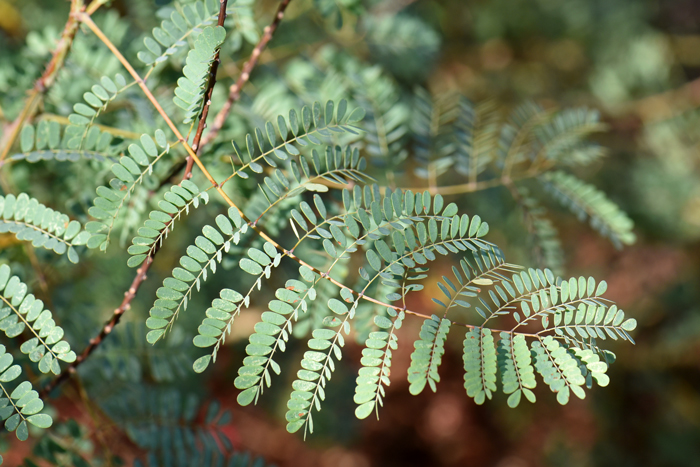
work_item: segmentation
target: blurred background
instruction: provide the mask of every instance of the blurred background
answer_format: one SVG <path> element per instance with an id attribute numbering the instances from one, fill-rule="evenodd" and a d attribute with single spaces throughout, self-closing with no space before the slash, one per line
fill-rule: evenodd
<path id="1" fill-rule="evenodd" d="M 587 106 L 599 110 L 609 129 L 595 138 L 607 151 L 606 157 L 581 171 L 582 177 L 607 193 L 635 221 L 636 244 L 617 250 L 588 226 L 559 210 L 551 212 L 565 252 L 565 275 L 591 275 L 608 281 L 608 296 L 639 322 L 634 345 L 614 343 L 617 360 L 609 371 L 612 383 L 562 407 L 550 396 L 511 410 L 499 399 L 477 407 L 464 393 L 460 338 L 448 341 L 437 394 L 409 395 L 404 377 L 393 378 L 380 419 L 355 420 L 352 396 L 360 346 L 347 346 L 347 363 L 335 373 L 324 408 L 316 420 L 317 432 L 305 442 L 284 430 L 283 416 L 288 384 L 276 384 L 257 407 L 239 408 L 232 382 L 256 316 L 242 316 L 214 371 L 205 380 L 193 378 L 187 325 L 154 356 L 143 341 L 143 322 L 157 287 L 195 231 L 183 229 L 158 261 L 115 340 L 115 347 L 133 351 L 136 361 L 104 355 L 83 369 L 78 380 L 92 383 L 69 385 L 53 403 L 62 420 L 74 417 L 82 428 L 84 458 L 118 454 L 128 463 L 143 452 L 124 431 L 118 416 L 111 416 L 106 386 L 125 397 L 139 398 L 163 381 L 198 394 L 202 401 L 216 399 L 233 416 L 220 425 L 236 449 L 252 452 L 279 466 L 369 467 L 469 465 L 503 467 L 566 466 L 699 466 L 700 454 L 700 0 L 409 0 L 316 2 L 293 0 L 282 26 L 262 58 L 259 82 L 253 79 L 234 119 L 272 112 L 263 105 L 277 95 L 259 96 L 262 81 L 284 74 L 298 56 L 313 57 L 330 44 L 372 64 L 380 64 L 403 90 L 420 84 L 434 92 L 456 89 L 475 101 L 494 99 L 506 107 L 531 99 L 548 106 Z M 40 73 L 66 17 L 67 1 L 0 0 L 0 99 L 3 121 L 11 121 L 22 106 L 24 93 Z M 44 263 L 44 291 L 50 298 L 77 350 L 110 314 L 131 277 L 120 251 L 82 261 L 79 269 L 63 276 L 64 264 Z M 500 245 L 510 260 L 531 265 L 520 214 L 505 191 L 491 190 L 459 198 L 491 224 L 490 240 Z M 159 23 L 153 11 L 169 2 L 115 0 L 99 17 L 126 50 L 134 51 L 141 43 L 140 34 Z M 82 196 L 65 188 L 65 196 L 52 193 L 89 173 L 74 168 L 68 173 L 45 171 L 30 177 L 28 166 L 14 168 L 13 178 L 43 202 L 54 197 L 68 204 Z M 75 43 L 86 56 L 70 58 L 64 79 L 47 97 L 47 109 L 64 116 L 83 91 L 66 85 L 106 52 L 88 41 Z M 251 3 L 250 34 L 229 47 L 240 65 L 277 5 L 267 0 Z M 339 30 L 326 26 L 331 19 L 308 13 L 330 3 L 338 5 L 344 23 Z M 7 465 L 17 465 L 30 448 L 4 439 Z M 411 359 L 407 344 L 394 354 L 394 373 L 404 375 Z M 164 365 L 176 375 L 154 376 L 159 358 L 182 357 L 185 363 Z M 415 297 L 412 307 L 432 312 L 429 286 L 424 297 Z M 284 359 L 295 366 L 304 345 L 296 344 Z M 405 343 L 416 333 L 420 322 L 402 328 Z M 224 67 L 222 80 L 237 75 L 237 67 Z M 119 66 L 105 57 L 101 73 Z M 10 261 L 20 261 L 23 251 L 8 251 Z M 199 211 L 192 225 L 200 225 L 208 216 Z M 129 372 L 149 373 L 136 384 Z M 84 198 L 94 197 L 94 186 L 88 186 Z M 227 136 L 240 137 L 233 128 Z"/>

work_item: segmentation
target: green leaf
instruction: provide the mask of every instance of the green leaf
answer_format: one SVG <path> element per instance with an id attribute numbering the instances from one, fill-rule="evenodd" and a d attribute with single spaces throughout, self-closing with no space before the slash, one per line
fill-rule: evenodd
<path id="1" fill-rule="evenodd" d="M 355 411 L 355 414 L 358 419 L 364 419 L 368 417 L 374 410 L 375 406 L 374 401 L 370 401 L 363 404 L 357 407 Z"/>
<path id="2" fill-rule="evenodd" d="M 20 193 L 16 198 L 12 195 L 0 196 L 0 206 L 4 206 L 2 224 L 12 232 L 22 241 L 31 241 L 35 247 L 41 247 L 59 254 L 68 253 L 69 261 L 78 263 L 78 254 L 72 246 L 83 244 L 88 234 L 82 230 L 79 222 L 70 220 L 67 216 L 48 208 L 33 198 L 24 193 Z"/>
<path id="3" fill-rule="evenodd" d="M 29 423 L 39 428 L 43 428 L 45 429 L 51 427 L 53 422 L 52 418 L 46 414 L 38 414 L 27 417 Z"/>
<path id="4" fill-rule="evenodd" d="M 259 275 L 263 272 L 263 268 L 257 263 L 247 258 L 242 258 L 239 263 L 241 269 L 249 274 L 256 276 Z"/>
<path id="5" fill-rule="evenodd" d="M 20 441 L 24 441 L 28 439 L 28 434 L 29 436 L 27 422 L 23 420 L 20 423 L 16 430 L 16 435 L 17 437 Z"/>
<path id="6" fill-rule="evenodd" d="M 241 392 L 237 397 L 238 403 L 242 406 L 246 406 L 253 402 L 257 394 L 257 387 L 252 387 Z"/>
<path id="7" fill-rule="evenodd" d="M 202 373 L 208 366 L 211 360 L 211 356 L 210 355 L 206 355 L 199 358 L 194 362 L 193 366 L 193 370 L 197 373 Z"/>
<path id="8" fill-rule="evenodd" d="M 20 137 L 20 144 L 22 152 L 27 152 L 31 151 L 34 146 L 34 139 L 35 133 L 33 125 L 25 125 L 22 129 Z"/>
<path id="9" fill-rule="evenodd" d="M 21 367 L 18 365 L 14 365 L 5 371 L 0 375 L 0 382 L 7 382 L 12 381 L 20 375 L 21 371 Z"/>

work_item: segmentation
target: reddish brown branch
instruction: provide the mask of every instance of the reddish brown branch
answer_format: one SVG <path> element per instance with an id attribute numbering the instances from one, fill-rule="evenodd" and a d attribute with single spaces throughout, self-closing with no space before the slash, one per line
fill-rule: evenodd
<path id="1" fill-rule="evenodd" d="M 58 73 L 63 66 L 66 57 L 70 50 L 79 25 L 76 14 L 84 10 L 84 2 L 81 0 L 73 0 L 71 3 L 71 11 L 61 36 L 52 55 L 52 58 L 41 77 L 36 82 L 34 88 L 38 91 L 44 93 L 52 86 L 57 77 Z"/>
<path id="2" fill-rule="evenodd" d="M 76 371 L 78 366 L 88 358 L 112 331 L 123 315 L 130 307 L 131 302 L 135 296 L 141 284 L 146 278 L 146 274 L 153 261 L 153 256 L 149 256 L 138 270 L 136 275 L 125 295 L 123 300 L 119 307 L 115 309 L 111 317 L 103 327 L 99 334 L 90 340 L 89 344 L 75 360 L 55 378 L 46 385 L 40 392 L 40 396 L 44 397 L 61 384 L 72 376 Z"/>
<path id="3" fill-rule="evenodd" d="M 244 65 L 242 72 L 235 84 L 230 87 L 227 101 L 217 115 L 209 133 L 200 141 L 195 138 L 193 145 L 194 150 L 209 143 L 215 138 L 222 127 L 233 105 L 240 97 L 240 91 L 245 84 L 250 78 L 251 72 L 256 65 L 263 50 L 271 39 L 278 25 L 283 17 L 288 4 L 292 0 L 284 0 L 279 6 L 272 23 L 265 29 L 263 35 L 251 54 L 248 60 Z M 186 167 L 185 175 L 191 174 L 193 163 L 191 156 L 185 160 L 173 167 L 168 177 L 164 180 L 166 181 L 181 171 L 183 167 Z M 203 114 L 205 120 L 209 110 L 210 98 L 211 93 L 208 93 L 206 110 L 207 114 Z M 202 130 L 203 128 L 201 119 L 198 128 L 198 135 L 201 126 Z"/>
<path id="4" fill-rule="evenodd" d="M 157 244 L 155 248 L 146 259 L 139 269 L 129 288 L 125 294 L 122 302 L 102 328 L 99 334 L 91 340 L 88 345 L 70 365 L 44 387 L 40 393 L 42 397 L 47 395 L 57 387 L 72 376 L 77 371 L 77 367 L 85 361 L 97 348 L 112 331 L 119 322 L 122 316 L 129 308 L 146 276 L 155 256 L 160 248 Z M 218 68 L 219 58 L 218 51 L 210 68 L 210 79 L 205 94 L 205 101 L 193 142 L 192 149 L 196 152 L 200 146 L 201 137 L 206 121 L 210 104 L 210 100 L 213 88 L 216 82 L 216 73 Z M 226 14 L 227 0 L 220 0 L 220 7 L 218 25 L 222 27 Z M 188 165 L 182 180 L 189 180 L 194 161 L 192 157 L 188 157 Z M 164 228 L 168 229 L 173 221 Z"/>
<path id="5" fill-rule="evenodd" d="M 210 78 L 204 94 L 204 104 L 192 144 L 192 148 L 197 154 L 199 149 L 203 131 L 206 126 L 206 121 L 211 103 L 211 98 L 216 81 L 216 77 L 220 60 L 219 51 L 217 51 L 210 69 Z M 220 7 L 217 25 L 223 27 L 226 16 L 227 0 L 220 0 Z M 186 168 L 183 180 L 190 179 L 192 170 L 194 163 L 194 158 L 187 156 Z"/>
<path id="6" fill-rule="evenodd" d="M 255 66 L 262 51 L 271 38 L 283 16 L 286 8 L 291 0 L 283 0 L 278 9 L 272 23 L 265 30 L 262 38 L 256 46 L 244 68 L 237 82 L 230 88 L 229 97 L 224 107 L 216 117 L 214 125 L 206 138 L 202 139 L 202 134 L 206 124 L 213 88 L 216 82 L 216 73 L 218 69 L 219 59 L 218 52 L 213 62 L 210 72 L 210 79 L 205 94 L 205 103 L 198 124 L 192 146 L 193 151 L 198 151 L 216 136 L 228 114 L 232 105 L 240 96 L 240 89 L 248 81 L 251 71 Z M 40 393 L 44 397 L 71 377 L 77 371 L 77 367 L 89 357 L 112 331 L 123 315 L 129 308 L 141 284 L 146 278 L 146 274 L 158 249 L 155 249 L 153 253 L 148 257 L 139 269 L 120 306 L 113 313 L 98 335 L 90 341 L 88 345 L 78 357 L 64 371 L 45 386 Z M 183 180 L 190 178 L 194 160 L 193 156 L 189 156 Z M 227 0 L 220 0 L 221 5 L 218 24 L 223 25 L 225 15 Z"/>
<path id="7" fill-rule="evenodd" d="M 248 81 L 253 70 L 257 64 L 258 60 L 264 49 L 273 36 L 284 15 L 286 9 L 291 0 L 283 0 L 280 4 L 276 12 L 272 23 L 265 28 L 262 36 L 253 50 L 249 59 L 244 65 L 238 80 L 229 89 L 229 95 L 221 110 L 217 114 L 210 130 L 202 142 L 203 145 L 208 143 L 214 139 L 223 126 L 225 121 L 231 110 L 233 103 L 239 99 L 242 88 Z"/>

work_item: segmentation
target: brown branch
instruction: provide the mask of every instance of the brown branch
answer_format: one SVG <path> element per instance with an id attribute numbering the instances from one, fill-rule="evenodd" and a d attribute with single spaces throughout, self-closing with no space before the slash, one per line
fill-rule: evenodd
<path id="1" fill-rule="evenodd" d="M 184 148 L 188 154 L 202 171 L 204 176 L 222 197 L 231 207 L 235 207 L 241 215 L 244 215 L 242 211 L 238 209 L 230 198 L 207 169 L 190 145 L 147 86 L 144 79 L 140 76 L 129 62 L 98 26 L 92 20 L 89 15 L 83 14 L 78 14 L 79 18 L 107 47 L 127 70 L 147 98 Z"/>
<path id="2" fill-rule="evenodd" d="M 139 269 L 129 288 L 125 294 L 122 302 L 102 328 L 99 334 L 90 340 L 89 344 L 73 362 L 55 378 L 46 385 L 39 394 L 44 397 L 72 376 L 77 371 L 77 367 L 89 357 L 112 331 L 119 322 L 123 314 L 131 307 L 131 303 L 135 297 L 141 285 L 147 278 L 147 272 L 153 262 L 155 256 L 160 249 L 160 245 L 156 245 L 153 251 L 145 260 Z M 218 51 L 210 69 L 210 80 L 205 95 L 205 102 L 193 143 L 193 150 L 197 151 L 210 105 L 211 94 L 216 81 L 216 71 L 218 67 L 219 58 Z M 227 0 L 220 0 L 220 7 L 218 25 L 222 26 L 225 19 Z M 183 177 L 183 181 L 190 178 L 192 166 L 196 157 L 189 156 L 188 160 L 192 161 Z M 173 221 L 166 225 L 164 229 L 169 229 Z"/>
<path id="3" fill-rule="evenodd" d="M 280 4 L 276 12 L 272 23 L 265 28 L 262 36 L 253 50 L 249 59 L 244 65 L 237 81 L 229 89 L 229 95 L 221 110 L 217 114 L 210 130 L 201 144 L 206 144 L 213 140 L 221 129 L 232 108 L 233 103 L 239 99 L 242 88 L 248 81 L 253 70 L 257 64 L 258 60 L 264 49 L 273 36 L 284 15 L 286 9 L 291 0 L 283 0 Z"/>
<path id="4" fill-rule="evenodd" d="M 299 264 L 307 267 L 340 288 L 346 289 L 347 287 L 324 272 L 304 261 L 285 248 L 264 232 L 241 211 L 225 192 L 220 184 L 215 180 L 155 98 L 142 79 L 120 52 L 87 15 L 79 15 L 84 24 L 94 32 L 98 37 L 115 55 L 136 81 L 146 96 L 187 151 L 189 155 L 200 168 L 207 179 L 230 206 L 237 209 L 242 219 L 262 238 L 271 244 L 282 253 Z M 148 257 L 140 269 L 129 290 L 126 294 L 121 306 L 115 310 L 113 316 L 100 333 L 81 354 L 81 356 L 54 380 L 45 387 L 41 394 L 47 394 L 59 384 L 67 379 L 76 371 L 76 367 L 85 360 L 111 331 L 122 315 L 129 307 L 141 282 L 145 279 L 145 274 L 152 261 L 152 256 Z M 263 42 L 266 44 L 283 16 L 284 11 L 290 0 L 283 0 L 277 13 L 275 21 L 266 29 L 265 34 L 269 37 Z M 365 295 L 357 295 L 363 299 L 383 306 L 396 307 Z M 257 61 L 258 53 L 251 57 L 251 61 Z M 244 74 L 240 77 L 246 81 L 249 77 Z M 407 314 L 421 314 L 406 310 Z M 348 289 L 351 293 L 358 294 L 357 292 Z"/>
<path id="5" fill-rule="evenodd" d="M 199 151 L 203 131 L 206 126 L 206 121 L 211 103 L 211 98 L 214 87 L 216 83 L 216 77 L 220 60 L 219 55 L 220 51 L 217 51 L 210 69 L 210 78 L 204 94 L 204 105 L 199 120 L 196 132 L 192 144 L 192 148 L 195 152 Z M 220 7 L 217 25 L 223 27 L 226 16 L 227 0 L 220 0 Z M 194 163 L 194 158 L 187 156 L 186 169 L 182 180 L 187 180 L 191 178 L 192 174 L 192 170 Z"/>
<path id="6" fill-rule="evenodd" d="M 4 161 L 17 138 L 23 123 L 33 115 L 41 102 L 43 96 L 54 83 L 58 74 L 64 63 L 65 59 L 71 48 L 78 26 L 77 14 L 84 10 L 84 0 L 71 0 L 71 6 L 70 13 L 61 36 L 53 52 L 52 57 L 41 77 L 35 82 L 34 86 L 30 92 L 24 107 L 17 118 L 13 121 L 6 133 L 10 136 L 6 138 L 4 146 L 0 155 L 0 161 Z"/>
<path id="7" fill-rule="evenodd" d="M 281 20 L 288 5 L 291 0 L 284 0 L 279 6 L 272 23 L 265 29 L 263 35 L 251 54 L 248 60 L 244 65 L 240 75 L 235 84 L 230 87 L 227 101 L 217 115 L 209 133 L 205 136 L 199 145 L 195 146 L 196 140 L 193 144 L 194 149 L 197 150 L 199 146 L 203 146 L 208 144 L 217 136 L 230 112 L 233 104 L 240 98 L 240 91 L 250 78 L 253 69 L 257 64 L 264 48 L 271 39 Z M 185 160 L 173 167 L 169 176 L 165 179 L 164 183 L 176 174 L 186 167 L 186 174 L 191 173 L 193 161 L 189 155 Z M 209 105 L 210 92 L 207 101 Z M 207 105 L 207 114 L 209 109 Z"/>
<path id="8" fill-rule="evenodd" d="M 78 16 L 112 52 L 135 80 L 146 96 L 187 151 L 189 156 L 200 168 L 207 179 L 230 206 L 236 208 L 244 221 L 261 237 L 273 245 L 286 256 L 317 273 L 324 279 L 343 289 L 347 287 L 324 272 L 314 267 L 284 248 L 258 227 L 255 222 L 251 222 L 223 190 L 222 185 L 215 180 L 198 157 L 195 151 L 214 138 L 226 118 L 234 101 L 239 98 L 241 86 L 247 82 L 264 46 L 268 43 L 284 14 L 285 9 L 291 0 L 283 0 L 278 9 L 273 23 L 265 29 L 264 35 L 246 64 L 237 83 L 232 86 L 225 108 L 218 114 L 211 132 L 193 150 L 155 98 L 142 79 L 120 52 L 87 15 L 82 14 Z M 157 249 L 146 260 L 139 270 L 121 305 L 114 311 L 113 315 L 97 337 L 93 338 L 88 346 L 72 364 L 42 390 L 42 395 L 46 395 L 76 372 L 77 367 L 92 353 L 112 330 L 129 307 L 139 287 L 146 277 L 146 273 L 152 262 Z M 348 289 L 352 293 L 363 299 L 380 305 L 398 309 L 403 309 L 356 292 Z M 404 310 L 408 314 L 424 315 L 410 310 Z M 206 116 L 203 111 L 198 127 L 202 125 L 201 118 Z M 209 88 L 209 97 L 211 96 L 211 89 Z"/>
<path id="9" fill-rule="evenodd" d="M 89 344 L 77 358 L 64 370 L 55 378 L 48 383 L 40 392 L 40 397 L 45 397 L 54 389 L 67 380 L 77 371 L 77 367 L 89 357 L 103 341 L 106 336 L 110 334 L 123 315 L 130 307 L 132 301 L 141 284 L 146 278 L 146 273 L 153 261 L 153 257 L 147 257 L 144 263 L 138 270 L 135 278 L 125 295 L 123 300 L 119 307 L 115 309 L 110 320 L 103 327 L 98 335 L 90 340 Z"/>

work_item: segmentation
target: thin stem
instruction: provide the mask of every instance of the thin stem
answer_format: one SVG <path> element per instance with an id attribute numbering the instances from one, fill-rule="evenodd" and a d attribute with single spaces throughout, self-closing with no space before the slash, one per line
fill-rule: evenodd
<path id="1" fill-rule="evenodd" d="M 204 104 L 192 144 L 193 151 L 198 151 L 208 115 L 211 103 L 212 92 L 216 83 L 216 77 L 218 68 L 220 61 L 220 50 L 217 51 L 210 69 L 210 76 L 208 84 L 204 94 Z M 227 0 L 220 0 L 220 7 L 217 25 L 223 27 L 226 16 Z M 187 180 L 192 177 L 192 171 L 194 160 L 190 155 L 187 160 L 185 173 L 183 179 Z"/>
<path id="2" fill-rule="evenodd" d="M 190 146 L 139 75 L 132 66 L 87 14 L 81 12 L 76 15 L 111 51 L 133 78 L 187 152 L 189 157 L 200 168 L 207 179 L 229 206 L 236 208 L 242 218 L 261 238 L 270 243 L 278 250 L 298 263 L 312 270 L 322 278 L 329 281 L 342 289 L 348 289 L 352 294 L 375 304 L 425 318 L 431 318 L 428 315 L 386 303 L 353 290 L 333 278 L 325 272 L 318 269 L 294 255 L 293 250 L 286 249 L 251 222 L 224 191 L 221 184 L 216 181 L 198 157 L 194 149 Z M 70 366 L 41 390 L 41 395 L 46 395 L 76 372 L 77 367 L 89 356 L 112 331 L 122 316 L 130 307 L 131 302 L 143 281 L 157 251 L 147 258 L 138 271 L 120 306 L 116 309 L 97 337 L 91 339 L 90 343 Z M 212 140 L 220 129 L 234 101 L 239 98 L 241 88 L 248 80 L 251 72 L 265 46 L 269 41 L 284 15 L 284 11 L 291 0 L 283 0 L 278 9 L 273 23 L 265 29 L 264 34 L 244 68 L 238 82 L 231 87 L 228 100 L 217 116 L 211 131 L 195 148 L 199 151 L 203 145 Z M 502 184 L 502 180 L 491 180 L 480 185 L 480 189 Z M 453 322 L 454 324 L 474 329 L 483 327 Z M 201 119 L 207 117 L 203 111 L 199 124 L 203 126 Z M 209 82 L 213 87 L 213 78 Z M 530 336 L 534 334 L 521 333 Z M 216 60 L 212 65 L 218 64 Z M 475 191 L 473 186 L 470 191 Z"/>
<path id="3" fill-rule="evenodd" d="M 89 357 L 112 331 L 119 322 L 123 314 L 128 310 L 141 284 L 147 277 L 147 272 L 153 262 L 155 256 L 160 248 L 160 244 L 151 251 L 139 269 L 124 297 L 122 302 L 102 328 L 98 336 L 90 340 L 89 344 L 77 358 L 59 375 L 47 384 L 40 393 L 43 396 L 47 395 L 55 388 L 75 374 L 79 365 Z M 221 189 L 204 167 L 172 122 L 165 113 L 133 68 L 90 19 L 89 17 L 81 16 L 82 19 L 103 41 L 124 65 L 165 120 L 183 145 L 201 168 L 214 187 L 221 192 Z M 221 0 L 224 13 L 226 0 Z M 225 196 L 228 202 L 232 205 L 231 201 Z M 169 223 L 165 228 L 170 228 Z M 203 114 L 204 119 L 207 116 Z"/>
<path id="4" fill-rule="evenodd" d="M 253 50 L 249 59 L 244 65 L 237 81 L 229 89 L 229 96 L 221 109 L 217 114 L 210 130 L 203 140 L 202 144 L 206 144 L 213 140 L 221 129 L 232 108 L 233 103 L 239 99 L 242 88 L 248 81 L 252 72 L 255 67 L 262 52 L 268 43 L 272 38 L 285 13 L 287 7 L 291 0 L 282 0 L 276 12 L 272 23 L 265 28 L 262 36 Z"/>
<path id="5" fill-rule="evenodd" d="M 401 190 L 406 191 L 410 190 L 414 192 L 422 192 L 427 190 L 432 195 L 438 194 L 445 195 L 454 195 L 474 192 L 503 185 L 504 181 L 499 178 L 483 181 L 472 184 L 471 182 L 467 183 L 448 186 L 436 187 L 437 186 L 421 187 L 415 187 L 401 188 Z"/>
<path id="6" fill-rule="evenodd" d="M 443 315 L 443 319 L 447 318 L 448 312 L 455 304 L 461 293 L 466 289 L 472 285 L 474 280 L 484 278 L 482 277 L 494 276 L 498 277 L 495 273 L 500 269 L 509 272 L 516 272 L 508 270 L 514 266 L 506 262 L 494 265 L 488 269 L 475 274 L 473 278 L 469 279 L 468 281 L 461 285 L 458 291 L 453 290 L 454 296 L 450 299 Z"/>
<path id="7" fill-rule="evenodd" d="M 140 138 L 141 134 L 134 132 L 95 123 L 91 123 L 90 126 L 99 128 L 102 131 L 118 137 L 126 139 L 136 140 Z M 46 120 L 47 121 L 53 121 L 63 125 L 70 125 L 70 120 L 66 117 L 48 113 L 43 113 L 35 119 L 38 121 Z"/>
<path id="8" fill-rule="evenodd" d="M 89 16 L 80 12 L 77 16 L 110 50 L 125 68 L 133 78 L 176 137 L 180 141 L 190 157 L 192 157 L 207 179 L 212 185 L 216 186 L 221 195 L 232 204 L 228 196 L 219 188 L 217 183 L 209 172 L 176 126 L 164 110 L 143 80 L 132 66 L 115 46 L 92 20 Z"/>
<path id="9" fill-rule="evenodd" d="M 432 195 L 440 194 L 441 195 L 456 195 L 470 193 L 492 188 L 505 185 L 506 186 L 513 182 L 536 177 L 548 169 L 552 166 L 544 166 L 540 167 L 534 167 L 524 172 L 520 175 L 516 177 L 502 177 L 474 183 L 470 182 L 461 184 L 437 187 L 402 187 L 401 190 L 405 191 L 410 190 L 416 192 L 428 191 Z M 384 192 L 387 189 L 383 188 Z"/>
<path id="10" fill-rule="evenodd" d="M 522 392 L 523 388 L 522 380 L 520 375 L 520 371 L 516 357 L 514 346 L 514 340 L 515 334 L 511 330 L 510 335 L 510 356 L 513 363 L 514 370 L 516 374 L 516 379 L 518 383 L 520 389 Z"/>
<path id="11" fill-rule="evenodd" d="M 128 310 L 133 299 L 141 284 L 146 278 L 146 273 L 153 261 L 153 257 L 147 257 L 145 261 L 138 270 L 135 278 L 126 293 L 122 302 L 118 308 L 114 310 L 112 315 L 97 336 L 91 339 L 88 345 L 78 357 L 65 369 L 55 378 L 48 383 L 39 393 L 42 398 L 49 394 L 51 391 L 75 374 L 79 365 L 90 356 L 103 341 L 112 331 L 119 321 L 124 313 Z"/>

